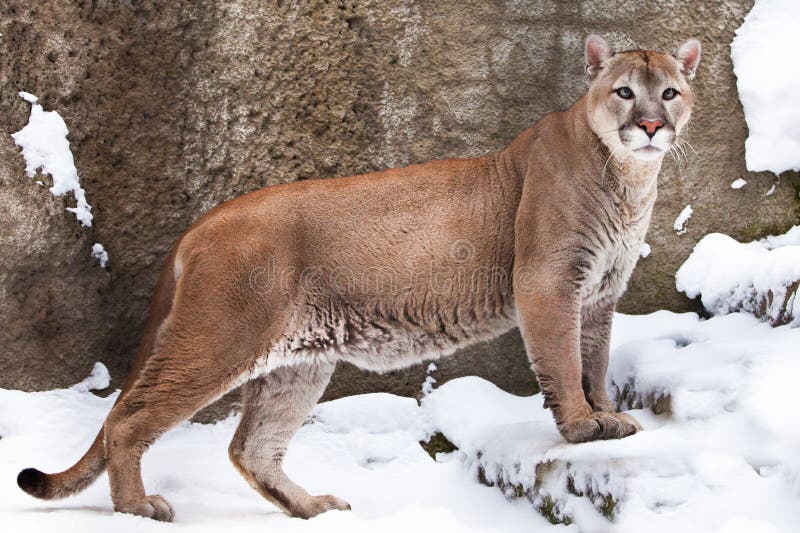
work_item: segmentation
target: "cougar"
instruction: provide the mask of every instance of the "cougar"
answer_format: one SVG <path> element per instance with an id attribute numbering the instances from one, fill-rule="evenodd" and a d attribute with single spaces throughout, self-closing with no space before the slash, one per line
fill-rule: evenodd
<path id="1" fill-rule="evenodd" d="M 670 55 L 641 49 L 615 53 L 604 39 L 593 34 L 585 40 L 585 62 L 590 81 L 588 92 L 566 111 L 550 113 L 517 137 L 508 148 L 483 157 L 442 160 L 364 175 L 273 186 L 233 199 L 209 211 L 181 235 L 168 256 L 157 283 L 142 341 L 128 379 L 90 449 L 72 468 L 54 475 L 27 468 L 17 476 L 20 488 L 39 499 L 61 498 L 85 488 L 107 468 L 114 510 L 168 521 L 175 511 L 162 496 L 145 494 L 140 468 L 142 454 L 155 439 L 232 388 L 242 385 L 243 404 L 240 422 L 229 448 L 230 460 L 253 488 L 291 516 L 308 518 L 330 509 L 350 509 L 346 502 L 332 495 L 311 495 L 286 476 L 281 465 L 288 443 L 323 393 L 338 360 L 378 373 L 438 357 L 519 326 L 532 367 L 560 432 L 568 442 L 623 438 L 641 429 L 634 417 L 616 412 L 604 387 L 613 312 L 640 254 L 653 209 L 662 160 L 689 119 L 693 100 L 691 81 L 700 60 L 701 44 L 691 38 Z"/>

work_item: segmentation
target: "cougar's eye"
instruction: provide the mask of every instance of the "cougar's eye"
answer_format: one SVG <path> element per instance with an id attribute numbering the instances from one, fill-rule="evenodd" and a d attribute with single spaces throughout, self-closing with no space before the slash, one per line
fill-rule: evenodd
<path id="1" fill-rule="evenodd" d="M 673 88 L 667 88 L 662 94 L 662 98 L 665 100 L 670 100 L 674 98 L 679 94 L 678 91 Z"/>
<path id="2" fill-rule="evenodd" d="M 628 87 L 620 87 L 615 91 L 619 97 L 623 99 L 628 100 L 633 98 L 633 94 L 632 90 Z"/>

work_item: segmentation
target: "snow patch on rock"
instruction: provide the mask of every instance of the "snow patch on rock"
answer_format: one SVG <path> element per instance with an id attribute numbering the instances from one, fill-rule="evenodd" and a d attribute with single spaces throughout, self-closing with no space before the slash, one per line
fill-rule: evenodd
<path id="1" fill-rule="evenodd" d="M 710 313 L 723 314 L 741 310 L 748 311 L 769 320 L 774 324 L 791 323 L 800 324 L 800 301 L 795 297 L 800 280 L 800 226 L 795 226 L 784 235 L 772 236 L 749 243 L 741 243 L 726 235 L 717 233 L 707 235 L 700 240 L 689 257 L 676 273 L 676 288 L 691 298 L 701 297 L 702 304 Z"/>
<path id="2" fill-rule="evenodd" d="M 687 229 L 688 222 L 693 214 L 693 210 L 691 205 L 687 205 L 681 212 L 675 220 L 673 227 L 678 235 L 682 235 L 686 233 Z"/>
<path id="3" fill-rule="evenodd" d="M 26 162 L 26 174 L 33 179 L 38 171 L 51 176 L 53 183 L 49 190 L 55 196 L 61 196 L 72 192 L 76 202 L 76 207 L 66 209 L 72 212 L 83 226 L 90 227 L 92 223 L 91 205 L 87 202 L 85 192 L 80 185 L 78 174 L 67 137 L 68 129 L 62 117 L 55 111 L 44 111 L 36 96 L 23 91 L 18 95 L 32 105 L 28 124 L 19 131 L 10 135 L 22 150 L 22 154 Z"/>
<path id="4" fill-rule="evenodd" d="M 102 244 L 98 243 L 94 243 L 92 247 L 91 255 L 98 260 L 101 268 L 105 268 L 107 263 L 109 259 L 109 256 L 107 252 L 104 248 Z"/>
<path id="5" fill-rule="evenodd" d="M 80 392 L 87 392 L 93 390 L 100 390 L 109 387 L 111 380 L 110 374 L 106 366 L 100 362 L 96 362 L 89 376 L 81 382 L 74 385 L 69 389 Z"/>
<path id="6" fill-rule="evenodd" d="M 423 396 L 427 396 L 434 390 L 434 386 L 437 381 L 431 374 L 438 369 L 435 363 L 431 362 L 428 366 L 426 370 L 426 378 L 422 385 L 421 392 Z"/>
<path id="7" fill-rule="evenodd" d="M 796 68 L 797 60 L 797 22 L 800 18 L 800 3 L 796 0 L 757 0 L 738 31 L 731 45 L 731 55 L 737 80 L 739 96 L 742 103 L 749 132 L 745 145 L 747 169 L 753 171 L 770 171 L 776 174 L 789 170 L 800 170 L 800 130 L 797 126 L 800 121 L 800 108 L 797 104 L 797 88 L 800 84 L 800 69 Z"/>

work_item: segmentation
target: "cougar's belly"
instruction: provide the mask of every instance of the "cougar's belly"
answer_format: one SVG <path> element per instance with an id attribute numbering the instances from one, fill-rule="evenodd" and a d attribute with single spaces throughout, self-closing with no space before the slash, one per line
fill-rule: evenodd
<path id="1" fill-rule="evenodd" d="M 513 310 L 509 308 L 504 312 L 497 315 L 480 319 L 455 322 L 441 322 L 437 331 L 416 325 L 385 322 L 376 324 L 372 327 L 354 336 L 339 352 L 339 358 L 367 370 L 382 372 L 405 367 L 424 361 L 450 355 L 459 349 L 474 343 L 491 339 L 517 326 Z"/>
<path id="2" fill-rule="evenodd" d="M 253 371 L 254 375 L 266 373 L 275 368 L 290 365 L 313 363 L 334 363 L 341 360 L 371 371 L 382 372 L 405 367 L 427 360 L 449 355 L 461 348 L 477 342 L 489 340 L 517 326 L 513 305 L 509 303 L 494 312 L 476 316 L 472 313 L 459 313 L 453 310 L 432 313 L 424 317 L 407 315 L 400 317 L 374 315 L 368 316 L 351 308 L 328 309 L 310 308 L 295 319 L 289 332 L 278 340 L 267 354 L 259 358 Z"/>

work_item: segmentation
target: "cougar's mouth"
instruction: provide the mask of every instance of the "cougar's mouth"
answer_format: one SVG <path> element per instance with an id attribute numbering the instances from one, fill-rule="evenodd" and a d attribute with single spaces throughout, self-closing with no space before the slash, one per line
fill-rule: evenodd
<path id="1" fill-rule="evenodd" d="M 659 147 L 652 144 L 635 149 L 634 151 L 638 152 L 647 153 L 659 153 L 665 150 Z"/>
<path id="2" fill-rule="evenodd" d="M 653 144 L 649 144 L 632 150 L 632 153 L 636 159 L 642 160 L 644 161 L 653 160 L 661 156 L 665 151 L 665 150 Z"/>

